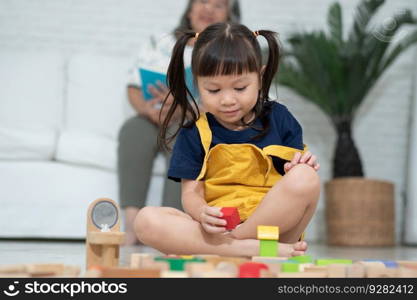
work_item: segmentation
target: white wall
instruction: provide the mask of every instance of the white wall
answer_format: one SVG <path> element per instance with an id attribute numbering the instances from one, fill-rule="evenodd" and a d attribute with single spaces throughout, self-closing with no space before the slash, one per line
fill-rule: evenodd
<path id="1" fill-rule="evenodd" d="M 87 52 L 113 54 L 133 57 L 141 44 L 147 42 L 150 34 L 157 32 L 168 32 L 176 25 L 186 4 L 185 0 L 176 1 L 162 0 L 145 1 L 141 0 L 0 0 L 0 49 L 17 49 L 56 50 L 69 55 L 74 52 Z M 363 159 L 364 169 L 368 177 L 393 181 L 396 187 L 396 202 L 397 232 L 400 228 L 406 178 L 409 125 L 409 114 L 413 80 L 415 80 L 417 48 L 413 47 L 383 76 L 359 110 L 354 126 L 354 136 Z M 253 29 L 269 28 L 279 32 L 281 40 L 285 41 L 291 31 L 304 29 L 309 30 L 325 27 L 327 9 L 332 0 L 263 0 L 259 1 L 241 0 L 243 23 Z M 324 182 L 331 177 L 331 162 L 335 139 L 335 134 L 327 118 L 314 106 L 305 102 L 286 88 L 280 88 L 278 92 L 279 98 L 285 103 L 301 122 L 304 128 L 306 142 L 319 154 L 322 167 L 320 174 Z M 387 0 L 385 6 L 378 15 L 378 20 L 383 21 L 394 12 L 402 8 L 411 8 L 417 17 L 417 2 L 413 0 Z M 307 233 L 311 239 L 324 239 L 323 200 Z M 353 22 L 351 17 L 358 0 L 342 0 L 345 20 L 345 29 Z"/>

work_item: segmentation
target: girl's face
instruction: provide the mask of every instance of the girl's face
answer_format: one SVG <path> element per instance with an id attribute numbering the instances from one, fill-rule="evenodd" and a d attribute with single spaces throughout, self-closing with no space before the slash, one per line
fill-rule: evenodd
<path id="1" fill-rule="evenodd" d="M 205 28 L 212 24 L 222 22 L 226 22 L 228 18 L 228 14 L 229 10 L 228 5 L 228 0 L 194 0 L 188 15 L 191 25 L 194 31 L 198 32 L 202 32 Z"/>
<path id="2" fill-rule="evenodd" d="M 259 79 L 259 74 L 255 72 L 236 75 L 224 75 L 209 77 L 205 77 L 201 76 L 197 77 L 198 88 L 204 109 L 214 115 L 218 122 L 230 130 L 240 130 L 245 129 L 241 121 L 242 117 L 246 123 L 252 120 L 254 116 L 253 108 L 256 104 L 260 88 Z"/>

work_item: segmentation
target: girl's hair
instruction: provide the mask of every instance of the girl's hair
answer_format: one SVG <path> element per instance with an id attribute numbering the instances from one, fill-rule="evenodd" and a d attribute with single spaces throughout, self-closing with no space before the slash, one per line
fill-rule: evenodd
<path id="1" fill-rule="evenodd" d="M 200 0 L 189 0 L 186 8 L 180 20 L 180 21 L 179 25 L 175 28 L 174 33 L 177 38 L 179 38 L 181 32 L 187 31 L 191 31 L 193 30 L 191 26 L 190 20 L 188 16 L 190 12 L 192 6 L 195 1 L 202 1 Z M 240 23 L 241 15 L 240 9 L 239 2 L 238 0 L 228 0 L 228 20 L 226 21 L 233 23 Z"/>
<path id="2" fill-rule="evenodd" d="M 200 116 L 197 103 L 186 85 L 184 65 L 184 50 L 190 38 L 196 38 L 192 54 L 191 68 L 196 85 L 198 76 L 239 75 L 245 73 L 258 72 L 260 79 L 260 89 L 257 102 L 253 109 L 255 116 L 252 122 L 244 124 L 260 131 L 254 139 L 265 135 L 269 127 L 268 113 L 270 106 L 268 102 L 269 98 L 269 90 L 274 76 L 277 72 L 280 54 L 278 42 L 275 32 L 264 30 L 253 32 L 243 25 L 227 23 L 218 23 L 209 26 L 199 34 L 189 31 L 182 33 L 174 47 L 167 74 L 167 82 L 174 99 L 161 126 L 159 137 L 159 143 L 164 149 L 169 149 L 169 145 L 182 127 L 191 127 Z M 264 36 L 268 44 L 269 52 L 267 63 L 263 71 L 261 48 L 257 40 L 258 35 Z M 172 117 L 178 108 L 181 114 L 179 121 L 178 128 L 167 138 L 167 131 Z M 254 122 L 259 118 L 261 120 L 262 128 L 253 127 Z"/>

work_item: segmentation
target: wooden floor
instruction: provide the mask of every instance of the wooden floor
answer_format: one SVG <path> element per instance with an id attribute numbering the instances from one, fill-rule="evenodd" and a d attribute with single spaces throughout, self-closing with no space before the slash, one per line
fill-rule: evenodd
<path id="1" fill-rule="evenodd" d="M 0 265 L 9 264 L 44 263 L 61 263 L 80 266 L 83 271 L 85 268 L 85 243 L 78 241 L 74 242 L 70 241 L 61 242 L 53 241 L 30 241 L 0 240 Z M 311 255 L 314 259 L 321 258 L 341 258 L 357 260 L 368 259 L 399 260 L 410 260 L 417 261 L 417 247 L 402 247 L 404 246 L 375 248 L 365 247 L 332 247 L 322 244 L 310 244 L 307 254 Z M 131 253 L 159 253 L 151 248 L 143 246 L 134 246 L 130 247 L 121 247 L 120 264 L 126 267 L 129 263 Z"/>

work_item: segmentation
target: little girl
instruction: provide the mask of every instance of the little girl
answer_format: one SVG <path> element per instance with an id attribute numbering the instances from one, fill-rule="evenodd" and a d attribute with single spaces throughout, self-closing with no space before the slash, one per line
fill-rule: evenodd
<path id="1" fill-rule="evenodd" d="M 178 40 L 174 48 L 168 71 L 168 81 L 174 100 L 161 129 L 160 139 L 165 147 L 176 137 L 173 153 L 168 173 L 168 178 L 181 182 L 183 212 L 169 207 L 146 207 L 140 210 L 135 220 L 136 234 L 143 243 L 167 254 L 214 254 L 228 256 L 259 256 L 259 242 L 256 238 L 258 225 L 279 226 L 280 231 L 278 256 L 290 256 L 303 255 L 307 248 L 306 242 L 299 240 L 314 213 L 320 193 L 320 182 L 317 173 L 319 166 L 314 155 L 304 149 L 301 127 L 286 107 L 268 99 L 270 85 L 278 68 L 279 46 L 274 32 L 263 30 L 252 32 L 246 26 L 224 23 L 210 25 L 202 33 L 186 32 Z M 207 113 L 200 113 L 197 104 L 186 87 L 183 56 L 185 47 L 191 38 L 196 39 L 192 55 L 192 69 L 203 108 Z M 221 207 L 238 207 L 241 224 L 230 232 L 225 229 L 226 221 L 222 219 Z M 182 116 L 178 130 L 168 136 L 167 130 L 171 117 L 180 110 Z M 266 65 L 262 64 L 261 48 L 256 38 L 261 35 L 268 41 L 269 53 Z"/>

